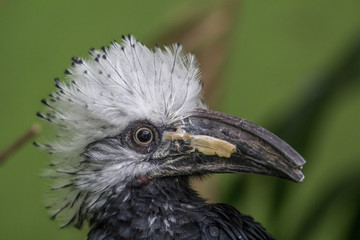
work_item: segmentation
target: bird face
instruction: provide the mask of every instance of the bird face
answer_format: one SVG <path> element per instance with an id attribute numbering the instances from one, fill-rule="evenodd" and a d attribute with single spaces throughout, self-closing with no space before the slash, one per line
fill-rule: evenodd
<path id="1" fill-rule="evenodd" d="M 53 218 L 64 218 L 65 222 L 64 226 L 71 223 L 79 227 L 85 219 L 91 218 L 104 204 L 108 198 L 120 194 L 125 187 L 134 184 L 140 184 L 166 177 L 198 175 L 214 173 L 254 173 L 275 176 L 292 180 L 298 182 L 304 179 L 301 169 L 305 161 L 294 149 L 270 132 L 248 121 L 225 114 L 208 110 L 201 100 L 201 88 L 199 72 L 193 55 L 183 53 L 179 44 L 170 48 L 150 50 L 130 36 L 123 38 L 123 44 L 114 43 L 100 51 L 92 50 L 90 54 L 94 60 L 84 60 L 73 58 L 72 68 L 66 70 L 67 82 L 56 81 L 57 92 L 50 94 L 50 101 L 42 100 L 49 110 L 45 113 L 38 113 L 39 116 L 53 124 L 56 130 L 56 138 L 52 143 L 41 145 L 53 155 L 52 167 L 45 175 L 55 179 L 53 189 L 57 193 L 54 201 L 49 204 Z"/>

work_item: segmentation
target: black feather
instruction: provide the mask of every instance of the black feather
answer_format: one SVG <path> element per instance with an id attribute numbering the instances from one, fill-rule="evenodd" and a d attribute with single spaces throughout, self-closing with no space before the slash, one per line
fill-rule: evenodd
<path id="1" fill-rule="evenodd" d="M 120 193 L 115 197 L 109 198 L 102 208 L 90 219 L 90 223 L 93 227 L 87 238 L 93 240 L 106 239 L 221 239 L 233 239 L 262 240 L 273 239 L 260 224 L 254 221 L 251 217 L 242 214 L 229 205 L 223 204 L 208 204 L 201 198 L 190 188 L 187 177 L 180 178 L 170 178 L 156 179 L 143 184 L 135 182 L 131 183 Z"/>

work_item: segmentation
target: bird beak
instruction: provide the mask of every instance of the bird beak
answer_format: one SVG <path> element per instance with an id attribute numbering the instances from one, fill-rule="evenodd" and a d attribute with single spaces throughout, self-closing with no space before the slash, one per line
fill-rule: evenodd
<path id="1" fill-rule="evenodd" d="M 159 167 L 157 173 L 152 177 L 161 176 L 173 176 L 218 173 L 247 173 L 268 175 L 288 179 L 296 182 L 300 182 L 304 180 L 304 176 L 301 170 L 306 161 L 289 145 L 274 134 L 259 126 L 246 120 L 218 112 L 199 109 L 191 113 L 191 115 L 180 121 L 177 125 L 177 131 L 164 131 L 162 142 L 158 149 L 153 155 L 153 159 L 158 161 Z"/>

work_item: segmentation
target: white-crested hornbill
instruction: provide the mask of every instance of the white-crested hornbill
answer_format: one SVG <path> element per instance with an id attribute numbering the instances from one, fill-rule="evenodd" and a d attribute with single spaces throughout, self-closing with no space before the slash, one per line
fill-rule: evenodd
<path id="1" fill-rule="evenodd" d="M 48 206 L 53 217 L 62 220 L 64 226 L 72 225 L 79 228 L 87 220 L 91 228 L 87 238 L 92 240 L 111 239 L 273 239 L 262 226 L 251 217 L 240 213 L 228 204 L 207 204 L 189 185 L 189 178 L 215 173 L 248 173 L 269 175 L 300 182 L 304 179 L 301 169 L 305 161 L 295 150 L 282 140 L 265 129 L 246 120 L 210 110 L 202 103 L 200 73 L 194 56 L 183 52 L 179 44 L 169 47 L 149 49 L 131 36 L 125 36 L 120 44 L 115 42 L 101 50 L 91 49 L 89 61 L 73 57 L 72 67 L 66 70 L 66 82 L 55 79 L 56 91 L 42 101 L 46 106 L 46 111 L 37 115 L 55 125 L 56 136 L 54 140 L 47 144 L 35 143 L 39 147 L 44 148 L 52 154 L 51 167 L 45 175 L 54 179 L 54 196 Z"/>

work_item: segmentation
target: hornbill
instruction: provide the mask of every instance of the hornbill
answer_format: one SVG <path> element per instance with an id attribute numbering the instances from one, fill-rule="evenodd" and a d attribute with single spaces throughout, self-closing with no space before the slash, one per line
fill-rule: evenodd
<path id="1" fill-rule="evenodd" d="M 72 67 L 66 70 L 66 82 L 55 78 L 56 91 L 42 101 L 46 106 L 46 110 L 37 114 L 55 126 L 56 138 L 48 143 L 35 143 L 52 154 L 51 166 L 45 175 L 54 179 L 54 196 L 48 205 L 53 219 L 61 219 L 64 227 L 70 225 L 80 228 L 86 220 L 91 228 L 87 238 L 92 240 L 113 239 L 272 239 L 271 235 L 251 217 L 241 213 L 231 206 L 224 204 L 208 204 L 189 185 L 189 178 L 215 173 L 248 173 L 269 175 L 300 182 L 305 178 L 300 169 L 306 162 L 292 147 L 267 130 L 246 120 L 218 112 L 208 110 L 202 100 L 199 68 L 194 55 L 184 52 L 179 43 L 169 47 L 149 49 L 129 35 L 123 38 L 121 43 L 113 42 L 100 50 L 91 49 L 90 53 L 91 59 L 72 58 Z"/>

